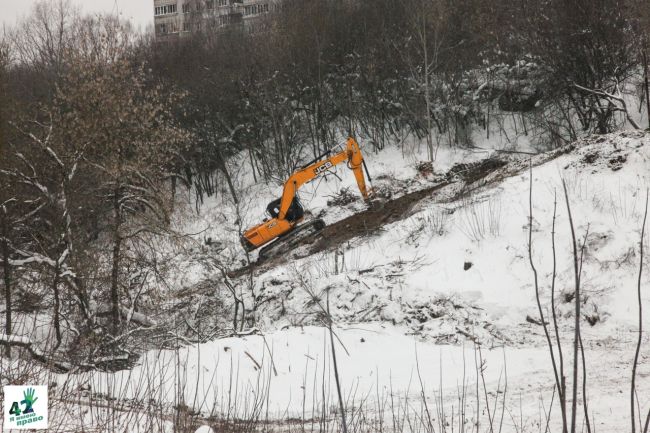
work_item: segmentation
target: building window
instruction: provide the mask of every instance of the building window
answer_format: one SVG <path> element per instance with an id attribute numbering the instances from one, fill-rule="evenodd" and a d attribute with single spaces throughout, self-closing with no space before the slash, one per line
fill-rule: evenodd
<path id="1" fill-rule="evenodd" d="M 188 3 L 186 3 L 182 5 L 182 7 L 183 13 L 187 14 L 188 13 L 191 11 L 190 6 L 192 6 Z"/>
<path id="2" fill-rule="evenodd" d="M 255 15 L 269 12 L 269 4 L 254 4 L 256 5 L 245 6 L 244 9 L 244 16 Z"/>
<path id="3" fill-rule="evenodd" d="M 214 0 L 207 0 L 206 3 L 206 8 L 209 9 L 213 9 L 214 7 Z"/>
<path id="4" fill-rule="evenodd" d="M 227 6 L 228 4 L 228 0 L 218 0 L 218 5 L 221 6 Z"/>
<path id="5" fill-rule="evenodd" d="M 158 24 L 157 27 L 157 33 L 160 34 L 166 34 L 167 32 L 167 28 L 166 24 L 162 23 L 164 24 Z"/>
<path id="6" fill-rule="evenodd" d="M 155 7 L 155 16 L 159 16 L 163 15 L 174 14 L 177 12 L 177 5 L 175 4 L 169 4 L 171 5 L 167 5 Z"/>

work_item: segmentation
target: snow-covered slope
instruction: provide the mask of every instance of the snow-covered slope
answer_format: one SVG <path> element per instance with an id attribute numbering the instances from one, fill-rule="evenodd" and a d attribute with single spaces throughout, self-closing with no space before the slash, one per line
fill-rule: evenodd
<path id="1" fill-rule="evenodd" d="M 112 386 L 132 397 L 159 399 L 173 405 L 181 401 L 206 414 L 245 413 L 261 406 L 276 419 L 337 415 L 330 337 L 326 327 L 328 310 L 334 322 L 334 339 L 343 391 L 350 411 L 360 407 L 383 417 L 382 404 L 392 397 L 406 405 L 409 395 L 420 408 L 422 395 L 445 406 L 446 417 L 453 417 L 452 408 L 466 407 L 468 422 L 490 416 L 482 410 L 475 414 L 476 394 L 459 403 L 459 389 L 474 389 L 483 370 L 486 389 L 482 404 L 504 393 L 504 379 L 507 374 L 506 411 L 523 415 L 505 421 L 503 431 L 530 429 L 543 417 L 553 394 L 552 368 L 539 320 L 528 250 L 530 178 L 526 159 L 512 157 L 509 164 L 462 190 L 456 185 L 417 203 L 407 218 L 390 223 L 377 232 L 352 239 L 334 248 L 258 271 L 232 280 L 247 309 L 247 321 L 259 331 L 254 335 L 220 339 L 175 350 L 149 351 L 133 371 L 84 377 L 96 392 L 109 393 Z M 548 321 L 550 314 L 553 261 L 552 233 L 555 213 L 556 304 L 566 367 L 572 364 L 573 301 L 574 275 L 571 235 L 562 181 L 566 186 L 579 246 L 584 242 L 582 326 L 586 358 L 589 408 L 598 431 L 613 431 L 628 425 L 629 381 L 637 331 L 636 280 L 638 276 L 640 232 L 649 178 L 650 135 L 629 132 L 586 139 L 555 158 L 542 155 L 532 158 L 532 259 L 538 271 L 542 306 Z M 202 289 L 199 282 L 220 277 L 189 261 L 179 268 L 179 282 L 190 303 L 227 295 L 226 290 Z M 407 165 L 385 180 L 405 192 L 432 184 L 433 180 L 420 177 Z M 644 336 L 638 387 L 641 408 L 650 401 L 650 349 Z M 277 192 L 254 190 L 244 201 L 261 214 L 262 205 Z M 219 204 L 214 203 L 214 212 L 205 207 L 195 227 L 212 230 Z M 389 172 L 394 156 L 387 152 L 371 162 L 373 172 Z M 360 209 L 360 202 L 325 213 L 326 218 L 337 220 Z M 154 395 L 132 377 L 153 377 L 159 385 Z M 322 196 L 305 202 L 316 213 L 326 207 Z M 644 305 L 648 305 L 648 272 L 642 276 Z M 235 250 L 234 240 L 225 235 L 220 240 L 227 249 Z M 328 185 L 332 194 L 352 181 Z M 556 407 L 551 425 L 556 425 L 559 412 Z M 233 390 L 238 390 L 239 400 L 233 401 Z M 650 316 L 643 323 L 650 330 Z M 444 159 L 452 166 L 453 155 Z"/>

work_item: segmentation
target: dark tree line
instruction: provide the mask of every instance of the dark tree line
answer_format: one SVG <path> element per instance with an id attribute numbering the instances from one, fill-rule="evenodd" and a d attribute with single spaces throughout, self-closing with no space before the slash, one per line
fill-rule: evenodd
<path id="1" fill-rule="evenodd" d="M 184 125 L 196 133 L 199 141 L 188 157 L 188 171 L 201 193 L 212 193 L 218 180 L 230 178 L 224 163 L 234 153 L 245 152 L 255 177 L 263 179 L 286 176 L 300 161 L 319 154 L 347 134 L 355 134 L 376 151 L 410 134 L 426 141 L 430 159 L 435 159 L 435 146 L 443 136 L 450 145 L 472 146 L 472 131 L 487 126 L 492 105 L 526 114 L 547 136 L 539 145 L 552 146 L 576 139 L 581 133 L 605 133 L 620 127 L 622 106 L 616 98 L 631 78 L 642 76 L 647 42 L 647 3 L 634 0 L 517 0 L 497 1 L 461 0 L 366 0 L 344 1 L 322 0 L 286 0 L 251 32 L 237 28 L 213 30 L 207 25 L 176 42 L 153 45 L 147 60 L 158 77 L 188 91 L 189 114 Z M 522 63 L 529 67 L 522 73 Z"/>

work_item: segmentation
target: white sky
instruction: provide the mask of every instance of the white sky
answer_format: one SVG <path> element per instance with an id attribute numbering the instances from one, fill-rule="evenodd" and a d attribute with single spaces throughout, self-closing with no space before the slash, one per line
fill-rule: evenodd
<path id="1" fill-rule="evenodd" d="M 100 12 L 114 12 L 117 8 L 122 18 L 130 20 L 135 26 L 143 29 L 153 22 L 153 0 L 71 0 L 72 3 L 81 6 L 83 12 L 87 13 Z M 0 17 L 1 23 L 7 26 L 14 25 L 18 19 L 28 14 L 37 0 L 0 0 Z"/>

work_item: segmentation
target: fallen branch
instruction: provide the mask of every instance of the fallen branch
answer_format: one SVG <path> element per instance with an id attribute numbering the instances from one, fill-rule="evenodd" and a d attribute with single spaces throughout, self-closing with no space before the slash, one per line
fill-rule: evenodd
<path id="1" fill-rule="evenodd" d="M 248 351 L 244 351 L 245 355 L 253 362 L 258 370 L 261 370 L 262 368 L 261 366 L 253 357 Z"/>
<path id="2" fill-rule="evenodd" d="M 235 331 L 232 335 L 239 337 L 245 336 L 256 335 L 261 334 L 260 330 L 256 327 L 247 330 L 239 331 Z"/>
<path id="3" fill-rule="evenodd" d="M 465 331 L 458 327 L 455 327 L 456 331 L 470 340 L 476 344 L 480 345 L 481 344 L 477 336 L 474 335 L 469 333 L 470 332 Z"/>
<path id="4" fill-rule="evenodd" d="M 35 347 L 31 340 L 27 337 L 12 335 L 0 334 L 0 345 L 11 347 L 20 347 L 26 349 L 29 354 L 30 354 L 31 358 L 45 365 L 54 367 L 59 370 L 65 373 L 73 369 L 73 365 L 69 363 L 61 361 L 57 361 L 48 356 L 42 351 L 39 348 Z"/>
<path id="5" fill-rule="evenodd" d="M 540 320 L 534 318 L 529 315 L 527 315 L 526 318 L 526 322 L 541 326 L 544 325 L 549 325 L 549 322 L 545 321 L 543 322 Z"/>

